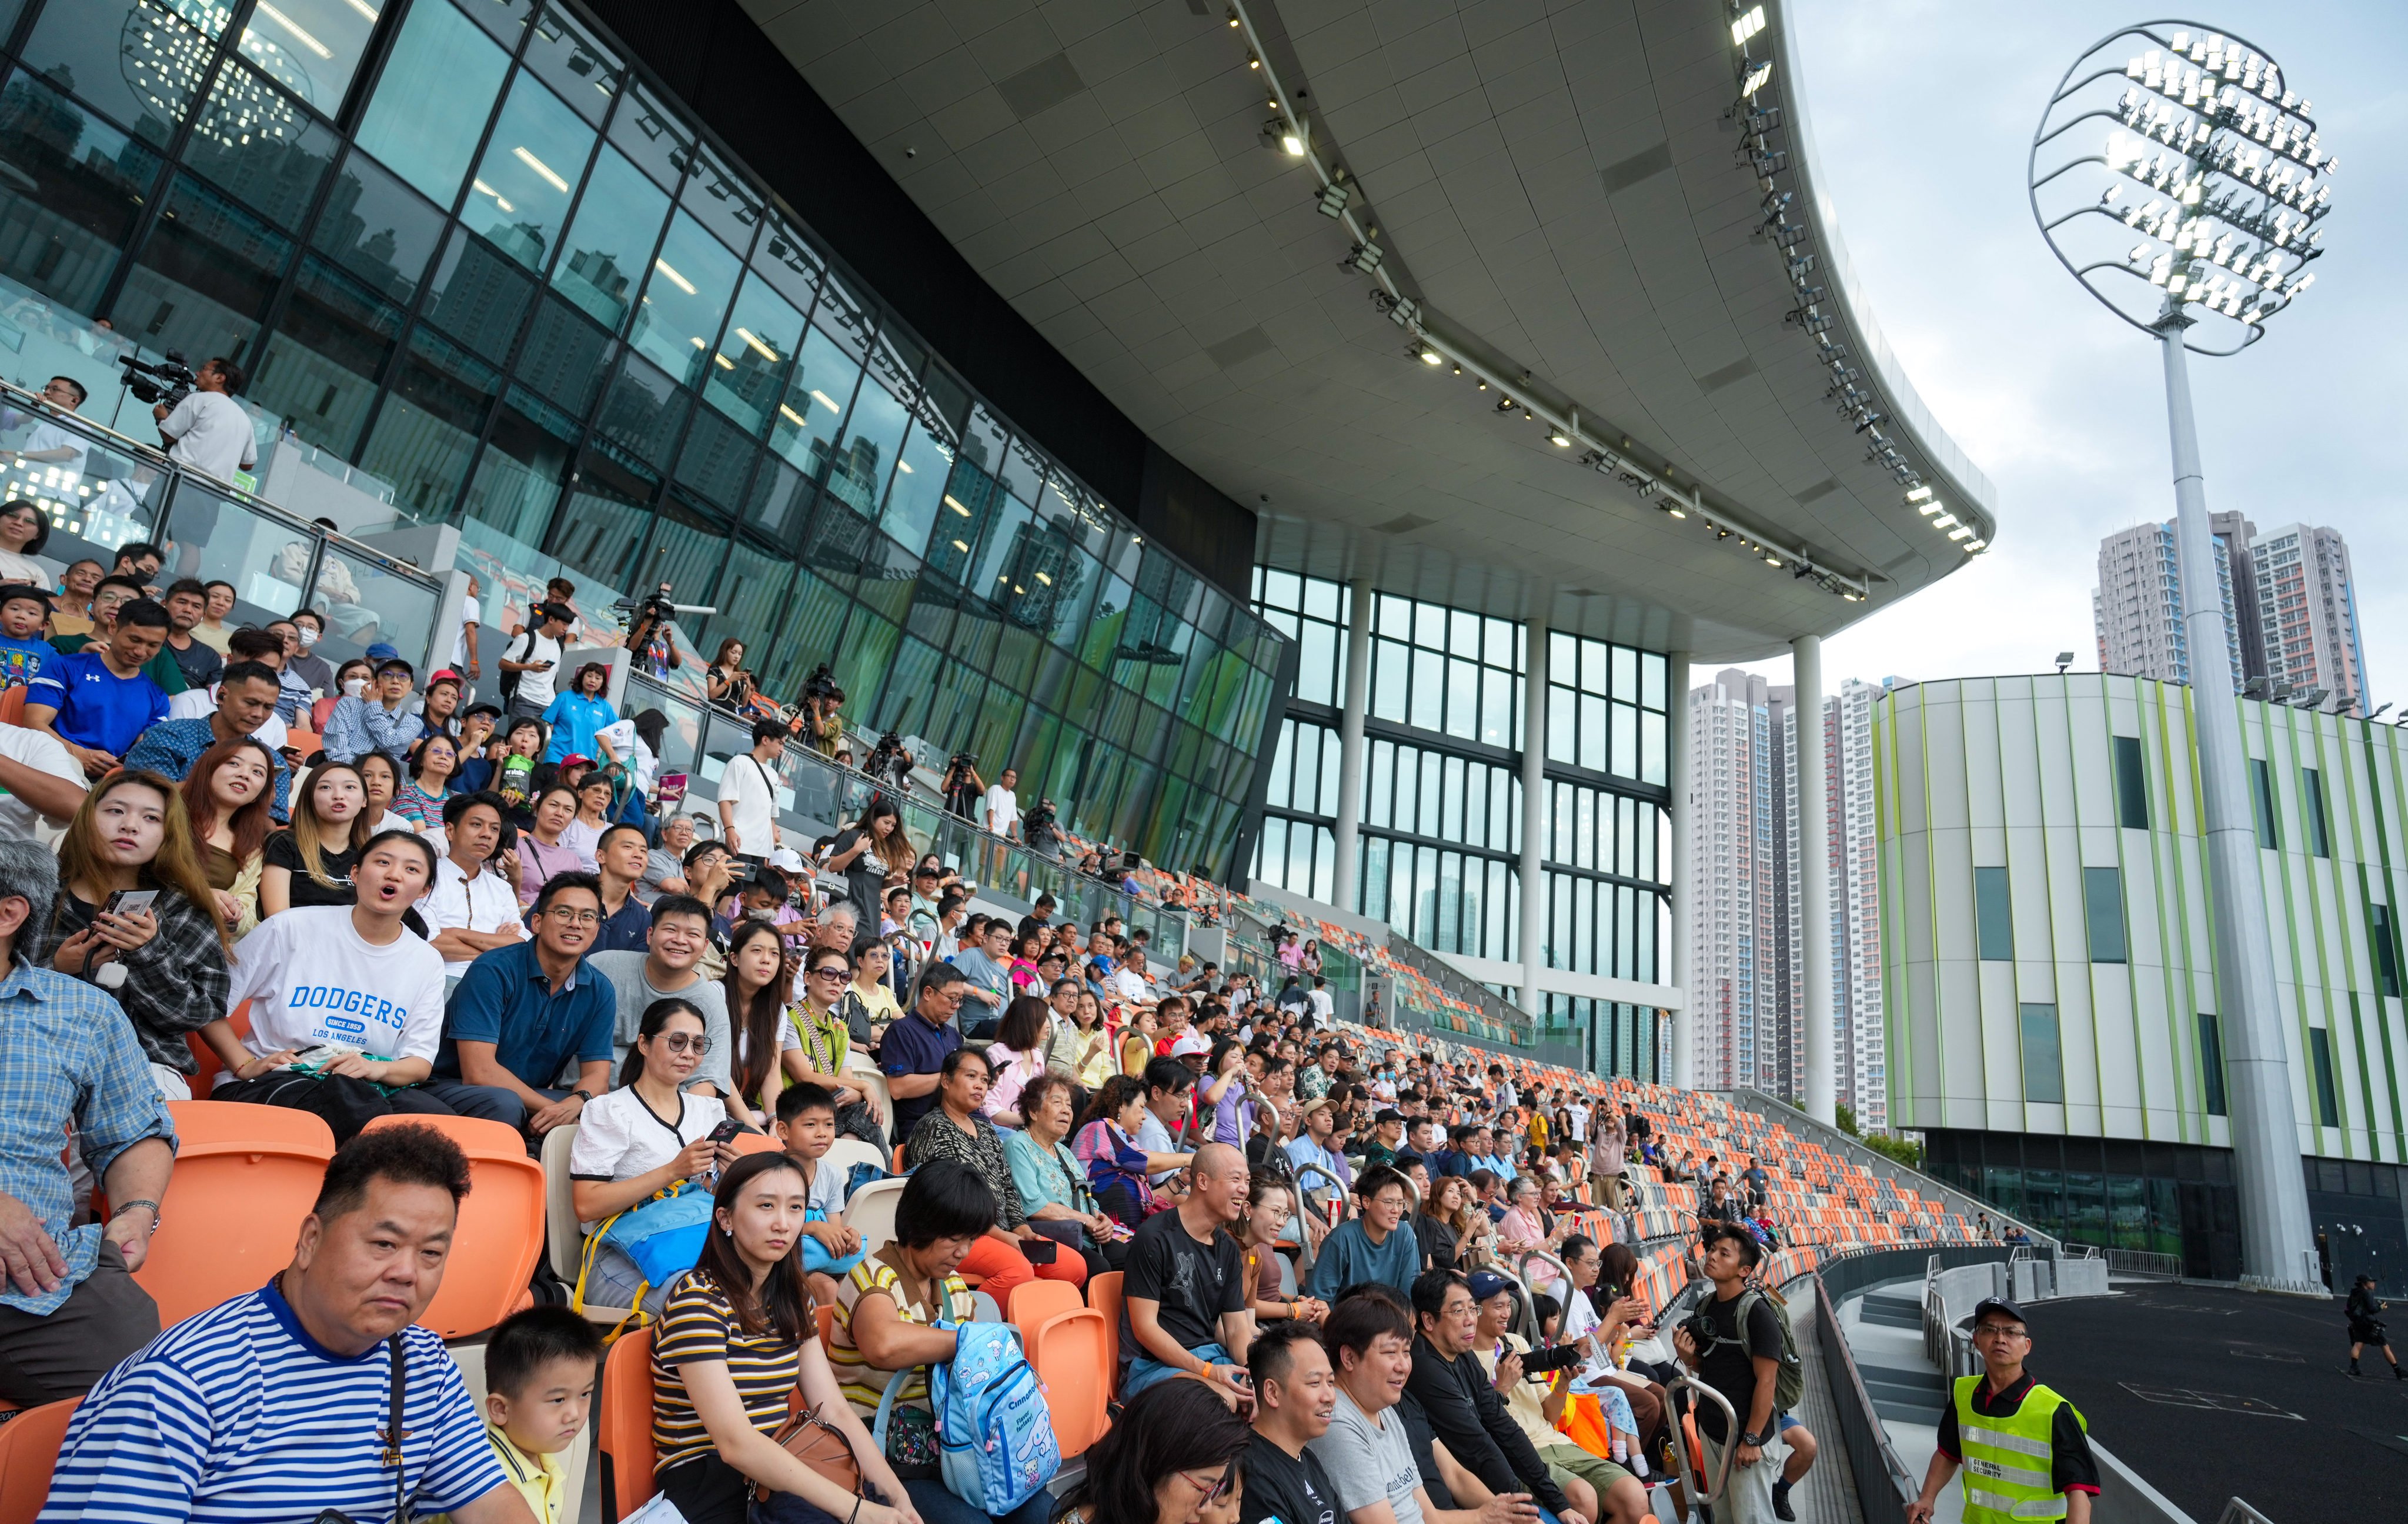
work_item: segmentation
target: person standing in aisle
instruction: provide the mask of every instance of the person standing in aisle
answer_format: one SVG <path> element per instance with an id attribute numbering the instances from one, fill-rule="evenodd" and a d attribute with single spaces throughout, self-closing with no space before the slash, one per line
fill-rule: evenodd
<path id="1" fill-rule="evenodd" d="M 555 698 L 558 666 L 563 657 L 563 640 L 572 617 L 567 611 L 552 603 L 538 604 L 531 611 L 532 623 L 513 639 L 497 664 L 506 685 L 510 686 L 509 712 L 513 716 L 539 717 Z"/>
<path id="2" fill-rule="evenodd" d="M 1906 1510 L 1907 1524 L 1930 1524 L 1939 1494 L 1960 1466 L 1966 1471 L 1963 1524 L 2026 1524 L 2034 1519 L 2063 1519 L 2068 1524 L 2090 1524 L 2092 1499 L 2100 1492 L 2099 1468 L 2086 1438 L 2086 1422 L 2070 1402 L 2036 1381 L 2023 1367 L 2032 1341 L 2023 1312 L 2014 1301 L 1994 1298 L 1982 1301 L 1974 1311 L 1972 1341 L 1985 1364 L 1984 1374 L 1956 1378 L 1951 1402 L 1940 1417 L 1937 1445 L 1919 1496 Z"/>

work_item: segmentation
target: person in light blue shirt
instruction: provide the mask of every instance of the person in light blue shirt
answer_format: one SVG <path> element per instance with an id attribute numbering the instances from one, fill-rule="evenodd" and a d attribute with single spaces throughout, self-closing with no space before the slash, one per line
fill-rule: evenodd
<path id="1" fill-rule="evenodd" d="M 116 1363 L 157 1335 L 157 1306 L 131 1276 L 145 1258 L 172 1172 L 175 1131 L 159 1087 L 126 1014 L 112 997 L 96 986 L 27 962 L 17 948 L 25 916 L 47 913 L 57 894 L 57 859 L 37 841 L 0 839 L 0 923 L 15 929 L 0 933 L 0 1111 L 10 1122 L 0 1133 L 0 1187 L 22 1219 L 12 1237 L 27 1263 L 0 1278 L 0 1399 L 27 1408 L 82 1395 Z M 60 1142 L 71 1125 L 79 1149 L 111 1204 L 108 1220 L 77 1223 L 78 1192 L 62 1160 Z"/>
<path id="2" fill-rule="evenodd" d="M 598 737 L 602 729 L 617 723 L 619 716 L 605 696 L 609 673 L 603 664 L 589 662 L 578 668 L 567 691 L 555 697 L 540 717 L 552 729 L 543 760 L 557 764 L 575 755 L 608 762 L 621 761 L 618 752 Z"/>
<path id="3" fill-rule="evenodd" d="M 1342 1182 L 1345 1178 L 1344 1168 L 1331 1146 L 1335 1125 L 1335 1103 L 1325 1098 L 1309 1103 L 1302 1118 L 1303 1129 L 1284 1145 L 1290 1162 L 1299 1170 L 1308 1165 L 1318 1167 L 1335 1180 Z M 1307 1189 L 1312 1188 L 1312 1182 L 1306 1181 Z"/>
<path id="4" fill-rule="evenodd" d="M 1333 1303 L 1340 1290 L 1368 1282 L 1378 1282 L 1409 1296 L 1412 1284 L 1426 1264 L 1418 1235 L 1401 1228 L 1409 1190 L 1402 1174 L 1388 1165 L 1368 1167 L 1355 1189 L 1362 1212 L 1340 1226 L 1324 1240 L 1306 1279 L 1305 1294 Z"/>

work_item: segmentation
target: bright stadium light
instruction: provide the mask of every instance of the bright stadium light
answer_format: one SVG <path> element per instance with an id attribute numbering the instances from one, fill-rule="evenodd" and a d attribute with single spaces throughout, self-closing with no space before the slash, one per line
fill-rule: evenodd
<path id="1" fill-rule="evenodd" d="M 2307 267 L 2321 256 L 2336 162 L 2322 145 L 2310 105 L 2287 88 L 2282 68 L 2261 49 L 2229 34 L 2174 22 L 2154 22 L 2119 30 L 2089 49 L 2062 78 L 2035 132 L 2028 165 L 2030 202 L 2042 234 L 2068 270 L 2113 313 L 2158 341 L 2167 393 L 2185 626 L 2193 671 L 2220 675 L 2231 667 L 2185 354 L 2232 355 L 2265 336 L 2267 321 L 2294 303 L 2315 279 Z M 2213 934 L 2246 1287 L 2326 1297 L 2299 1162 L 2299 1137 L 2239 707 L 2209 684 L 2192 701 L 2214 905 Z"/>

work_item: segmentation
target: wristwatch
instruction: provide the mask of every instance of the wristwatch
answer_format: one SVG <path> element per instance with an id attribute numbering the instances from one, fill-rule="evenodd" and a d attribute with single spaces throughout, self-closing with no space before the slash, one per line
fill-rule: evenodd
<path id="1" fill-rule="evenodd" d="M 1774 1437 L 1774 1433 L 1770 1431 L 1761 1435 L 1743 1431 L 1740 1437 L 1740 1444 L 1762 1448 L 1770 1445 Z"/>
<path id="2" fill-rule="evenodd" d="M 582 1102 L 591 1102 L 594 1098 L 591 1092 L 581 1087 L 571 1089 L 571 1094 Z"/>

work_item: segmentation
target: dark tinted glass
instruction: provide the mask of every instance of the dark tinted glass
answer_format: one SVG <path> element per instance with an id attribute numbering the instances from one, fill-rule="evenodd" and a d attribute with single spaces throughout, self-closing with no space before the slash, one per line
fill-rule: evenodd
<path id="1" fill-rule="evenodd" d="M 252 338 L 294 248 L 294 241 L 255 212 L 190 175 L 178 174 L 163 211 L 115 307 L 114 327 L 157 350 L 180 349 L 196 364 L 212 354 L 238 354 Z"/>
<path id="2" fill-rule="evenodd" d="M 162 160 L 133 138 L 48 86 L 20 71 L 0 93 L 0 155 L 18 174 L 0 178 L 0 220 L 18 234 L 0 245 L 0 272 L 76 309 L 93 309 L 159 173 Z"/>
<path id="3" fill-rule="evenodd" d="M 319 255 L 306 253 L 287 307 L 248 390 L 251 399 L 269 411 L 286 416 L 304 439 L 348 456 L 373 401 L 375 386 L 392 354 L 402 322 L 402 310 Z"/>
<path id="4" fill-rule="evenodd" d="M 455 228 L 430 280 L 424 315 L 477 353 L 497 365 L 506 359 L 536 285 L 508 256 L 465 230 Z"/>
<path id="5" fill-rule="evenodd" d="M 337 175 L 309 242 L 380 294 L 403 304 L 409 302 L 442 237 L 442 216 L 433 206 L 364 154 L 353 152 Z"/>
<path id="6" fill-rule="evenodd" d="M 190 6 L 191 21 L 154 0 L 64 0 L 46 7 L 24 47 L 23 60 L 33 70 L 71 90 L 137 136 L 164 146 L 193 103 L 208 69 L 226 12 L 218 7 Z"/>

